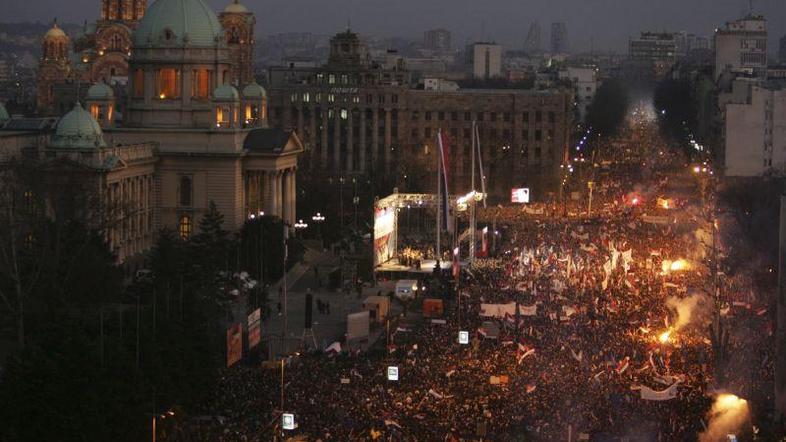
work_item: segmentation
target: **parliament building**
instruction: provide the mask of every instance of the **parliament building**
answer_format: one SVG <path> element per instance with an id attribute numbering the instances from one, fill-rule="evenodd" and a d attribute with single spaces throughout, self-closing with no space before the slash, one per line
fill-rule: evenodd
<path id="1" fill-rule="evenodd" d="M 157 0 L 146 9 L 144 1 L 104 0 L 95 33 L 87 35 L 81 54 L 88 54 L 85 71 L 74 69 L 68 58 L 68 37 L 55 25 L 44 38 L 44 56 L 39 77 L 40 105 L 50 105 L 47 82 L 58 68 L 66 76 L 78 73 L 86 75 L 85 95 L 60 118 L 10 118 L 0 104 L 0 158 L 7 166 L 16 157 L 35 158 L 43 178 L 77 173 L 96 193 L 100 209 L 112 215 L 101 229 L 120 262 L 151 248 L 158 230 L 169 227 L 185 239 L 194 233 L 198 221 L 213 202 L 224 216 L 226 229 L 238 230 L 249 217 L 263 213 L 278 217 L 291 226 L 295 223 L 297 161 L 303 147 L 295 132 L 268 127 L 267 91 L 252 78 L 253 16 L 243 5 L 234 0 L 218 17 L 203 0 Z M 117 88 L 124 92 L 125 103 L 118 98 Z M 118 38 L 103 38 L 110 32 Z M 113 83 L 118 76 L 128 80 Z"/>

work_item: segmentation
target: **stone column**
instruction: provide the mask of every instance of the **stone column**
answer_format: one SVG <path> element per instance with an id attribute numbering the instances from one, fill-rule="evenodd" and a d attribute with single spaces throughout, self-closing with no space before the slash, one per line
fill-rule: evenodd
<path id="1" fill-rule="evenodd" d="M 379 116 L 379 109 L 372 109 L 372 125 L 371 146 L 372 162 L 376 168 L 376 164 L 378 156 L 378 152 Z"/>
<path id="2" fill-rule="evenodd" d="M 333 154 L 333 170 L 337 171 L 341 171 L 340 156 L 341 152 L 340 145 L 340 138 L 341 110 L 337 108 L 334 112 L 334 121 Z"/>
<path id="3" fill-rule="evenodd" d="M 366 164 L 366 150 L 367 146 L 366 141 L 366 109 L 360 109 L 360 122 L 359 157 L 359 168 L 360 172 L 365 172 Z"/>
<path id="4" fill-rule="evenodd" d="M 346 165 L 345 169 L 348 173 L 353 171 L 354 153 L 354 146 L 353 139 L 354 135 L 353 122 L 353 109 L 348 109 L 347 128 L 347 148 Z"/>
<path id="5" fill-rule="evenodd" d="M 390 165 L 390 161 L 392 141 L 392 113 L 390 109 L 385 110 L 385 130 L 384 149 L 385 147 L 384 157 L 385 165 L 386 167 Z"/>
<path id="6" fill-rule="evenodd" d="M 297 197 L 296 172 L 297 168 L 294 166 L 290 171 L 290 208 L 290 219 L 292 223 L 298 222 L 297 221 L 296 203 Z"/>
<path id="7" fill-rule="evenodd" d="M 275 213 L 283 219 L 283 200 L 282 196 L 283 190 L 283 172 L 279 171 L 275 173 L 275 183 L 276 181 L 275 190 L 276 188 L 275 198 L 276 202 L 275 207 Z"/>
<path id="8" fill-rule="evenodd" d="M 276 215 L 276 193 L 277 191 L 276 186 L 275 171 L 266 171 L 266 178 L 265 182 L 267 187 L 266 192 L 268 199 L 265 205 L 265 213 L 271 216 Z"/>
<path id="9" fill-rule="evenodd" d="M 290 205 L 289 195 L 290 189 L 288 173 L 288 169 L 285 170 L 280 173 L 281 185 L 281 212 L 280 216 L 283 221 L 287 223 L 291 224 L 289 217 Z"/>
<path id="10" fill-rule="evenodd" d="M 322 109 L 322 120 L 321 127 L 322 125 L 321 138 L 321 165 L 323 168 L 327 167 L 328 161 L 328 109 Z"/>

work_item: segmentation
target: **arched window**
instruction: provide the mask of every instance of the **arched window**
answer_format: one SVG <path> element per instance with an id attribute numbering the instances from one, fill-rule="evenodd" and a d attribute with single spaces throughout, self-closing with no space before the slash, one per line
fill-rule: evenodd
<path id="1" fill-rule="evenodd" d="M 190 207 L 192 204 L 192 181 L 191 177 L 187 176 L 183 176 L 180 178 L 179 189 L 179 206 Z"/>
<path id="2" fill-rule="evenodd" d="M 182 214 L 179 219 L 178 227 L 178 231 L 181 239 L 185 240 L 189 239 L 192 233 L 193 229 L 193 225 L 191 216 L 187 214 Z"/>
<path id="3" fill-rule="evenodd" d="M 116 34 L 112 37 L 111 48 L 111 50 L 116 51 L 121 51 L 122 49 L 122 40 L 120 36 Z"/>

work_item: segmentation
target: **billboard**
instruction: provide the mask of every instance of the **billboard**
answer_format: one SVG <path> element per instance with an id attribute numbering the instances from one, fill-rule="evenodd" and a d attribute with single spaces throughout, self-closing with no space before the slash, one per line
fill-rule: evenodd
<path id="1" fill-rule="evenodd" d="M 347 315 L 347 339 L 349 340 L 354 339 L 367 338 L 369 334 L 369 311 L 366 310 L 361 312 L 353 313 Z"/>
<path id="2" fill-rule="evenodd" d="M 242 356 L 242 325 L 239 323 L 233 325 L 228 328 L 226 337 L 227 343 L 227 367 L 231 366 L 240 360 Z"/>
<path id="3" fill-rule="evenodd" d="M 511 203 L 530 203 L 530 193 L 529 188 L 513 188 L 511 191 Z"/>
<path id="4" fill-rule="evenodd" d="M 374 223 L 374 267 L 382 264 L 393 258 L 395 254 L 395 233 L 394 235 L 396 221 L 394 208 L 376 209 Z"/>
<path id="5" fill-rule="evenodd" d="M 248 315 L 248 348 L 250 349 L 258 345 L 260 341 L 261 333 L 260 326 L 261 310 L 258 308 Z"/>

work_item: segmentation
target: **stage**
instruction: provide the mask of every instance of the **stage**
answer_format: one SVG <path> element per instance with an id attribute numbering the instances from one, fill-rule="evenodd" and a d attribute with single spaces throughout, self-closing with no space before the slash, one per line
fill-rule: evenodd
<path id="1" fill-rule="evenodd" d="M 375 272 L 380 273 L 391 273 L 419 275 L 432 273 L 436 265 L 436 260 L 425 260 L 421 261 L 421 267 L 417 268 L 413 266 L 406 266 L 399 263 L 398 259 L 391 259 L 375 268 Z M 452 267 L 452 261 L 443 261 L 439 263 L 442 270 L 450 270 Z M 468 261 L 464 260 L 459 262 L 460 266 L 463 268 L 468 265 Z"/>

